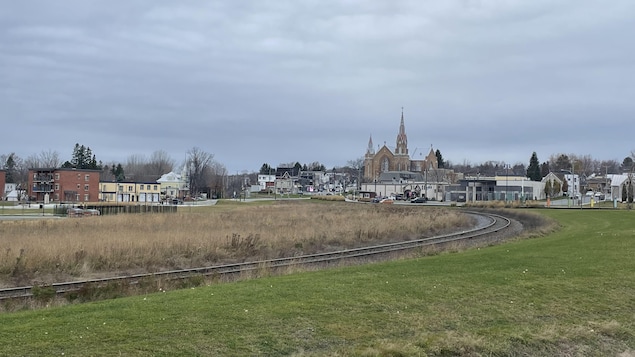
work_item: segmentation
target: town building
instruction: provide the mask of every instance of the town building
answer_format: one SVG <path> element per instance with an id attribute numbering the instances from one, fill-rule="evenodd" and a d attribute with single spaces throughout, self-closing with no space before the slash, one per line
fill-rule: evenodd
<path id="1" fill-rule="evenodd" d="M 18 184 L 14 183 L 7 183 L 9 182 L 5 183 L 4 191 L 4 195 L 1 196 L 2 200 L 14 202 L 20 201 L 21 197 L 25 197 L 25 193 L 24 190 L 20 189 Z"/>
<path id="2" fill-rule="evenodd" d="M 364 159 L 364 182 L 374 182 L 379 181 L 381 173 L 390 171 L 397 172 L 405 171 L 419 173 L 425 173 L 426 170 L 438 169 L 438 160 L 432 147 L 427 155 L 422 159 L 412 159 L 409 154 L 408 140 L 405 128 L 403 109 L 402 111 L 399 129 L 394 150 L 388 147 L 385 143 L 376 152 L 371 135 Z"/>
<path id="3" fill-rule="evenodd" d="M 52 202 L 70 202 L 74 203 L 83 202 L 96 202 L 99 198 L 99 192 L 100 170 L 65 168 L 31 168 L 29 171 L 27 192 L 30 201 L 41 202 L 45 203 Z"/>
<path id="4" fill-rule="evenodd" d="M 100 182 L 100 201 L 113 202 L 135 202 L 144 203 L 161 202 L 161 185 L 157 182 Z"/>
<path id="5" fill-rule="evenodd" d="M 161 176 L 157 181 L 160 185 L 160 190 L 163 195 L 164 199 L 168 200 L 177 199 L 183 199 L 189 196 L 189 188 L 188 179 L 186 171 L 185 166 L 180 174 L 174 172 L 170 172 Z"/>

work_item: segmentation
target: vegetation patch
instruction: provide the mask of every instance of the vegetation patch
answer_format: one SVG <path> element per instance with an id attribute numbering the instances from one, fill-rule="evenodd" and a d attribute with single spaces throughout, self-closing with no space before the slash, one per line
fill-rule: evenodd
<path id="1" fill-rule="evenodd" d="M 378 243 L 413 239 L 468 227 L 473 224 L 470 218 L 455 210 L 441 209 L 422 209 L 418 207 L 350 204 L 334 202 L 307 200 L 295 201 L 285 200 L 263 203 L 249 203 L 227 200 L 216 206 L 187 208 L 171 215 L 155 214 L 113 215 L 77 219 L 6 222 L 0 225 L 0 235 L 5 254 L 0 255 L 0 285 L 13 286 L 40 284 L 51 284 L 57 282 L 215 265 L 236 262 L 262 260 L 358 247 Z"/>
<path id="2" fill-rule="evenodd" d="M 352 356 L 630 356 L 635 350 L 635 308 L 632 297 L 635 293 L 635 248 L 633 244 L 632 211 L 614 211 L 540 210 L 541 214 L 559 222 L 560 230 L 544 237 L 514 241 L 505 244 L 419 258 L 211 285 L 173 291 L 164 289 L 143 295 L 93 303 L 1 314 L 0 355 L 133 355 L 138 356 L 173 355 Z"/>

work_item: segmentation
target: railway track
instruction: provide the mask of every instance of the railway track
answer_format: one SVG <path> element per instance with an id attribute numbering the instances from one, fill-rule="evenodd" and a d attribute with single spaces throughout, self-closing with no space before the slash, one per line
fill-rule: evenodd
<path id="1" fill-rule="evenodd" d="M 198 276 L 219 276 L 249 272 L 265 268 L 272 269 L 295 266 L 308 266 L 318 264 L 328 264 L 341 261 L 381 255 L 422 247 L 474 239 L 496 233 L 506 229 L 510 226 L 511 220 L 498 214 L 466 211 L 468 214 L 479 217 L 484 223 L 475 228 L 453 233 L 401 242 L 376 245 L 372 246 L 322 253 L 266 260 L 169 271 L 96 279 L 68 282 L 56 283 L 46 286 L 55 290 L 56 296 L 78 291 L 87 286 L 98 287 L 116 283 L 133 285 L 138 284 L 145 279 L 156 279 L 171 280 L 186 279 Z M 34 285 L 0 289 L 0 300 L 23 298 L 29 298 L 33 296 Z"/>

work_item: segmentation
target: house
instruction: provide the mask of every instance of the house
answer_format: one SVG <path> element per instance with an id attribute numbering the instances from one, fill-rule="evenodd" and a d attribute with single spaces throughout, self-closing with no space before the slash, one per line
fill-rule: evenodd
<path id="1" fill-rule="evenodd" d="M 262 191 L 273 190 L 274 185 L 276 176 L 271 174 L 259 174 L 257 177 L 258 184 L 259 186 L 259 190 Z"/>
<path id="2" fill-rule="evenodd" d="M 581 185 L 580 176 L 570 171 L 566 171 L 563 176 L 564 178 L 563 182 L 567 182 L 567 191 L 562 192 L 567 192 L 567 196 L 575 198 L 580 196 L 581 190 Z"/>
<path id="3" fill-rule="evenodd" d="M 6 183 L 5 186 L 4 191 L 4 195 L 2 195 L 2 199 L 6 201 L 10 201 L 15 202 L 19 201 L 20 199 L 24 194 L 23 190 L 19 189 L 17 184 L 13 183 Z"/>
<path id="4" fill-rule="evenodd" d="M 615 200 L 626 201 L 628 197 L 627 196 L 627 192 L 630 185 L 634 190 L 635 183 L 631 184 L 633 179 L 631 174 L 610 174 L 606 176 L 610 181 L 610 199 Z"/>
<path id="5" fill-rule="evenodd" d="M 313 192 L 322 191 L 329 187 L 330 178 L 329 175 L 323 171 L 306 170 L 308 171 L 301 171 L 298 178 L 298 184 L 303 192 Z M 333 182 L 335 182 L 335 174 L 333 174 Z"/>
<path id="6" fill-rule="evenodd" d="M 157 182 L 100 182 L 100 200 L 108 202 L 135 202 L 144 203 L 161 201 L 161 185 Z"/>
<path id="7" fill-rule="evenodd" d="M 297 188 L 295 185 L 295 183 L 297 176 L 293 176 L 292 174 L 296 170 L 280 170 L 280 175 L 277 169 L 276 171 L 276 179 L 274 185 L 274 191 L 278 193 L 297 193 Z"/>
<path id="8" fill-rule="evenodd" d="M 184 169 L 180 175 L 174 172 L 170 172 L 161 176 L 157 181 L 160 185 L 160 190 L 163 195 L 165 199 L 183 199 L 189 195 L 189 188 L 188 184 L 187 175 Z"/>
<path id="9" fill-rule="evenodd" d="M 586 180 L 586 184 L 585 189 L 587 191 L 592 191 L 598 193 L 607 194 L 610 190 L 610 180 L 608 176 L 598 175 L 593 174 L 588 176 Z"/>
<path id="10" fill-rule="evenodd" d="M 563 195 L 563 183 L 564 175 L 550 172 L 545 176 L 543 177 L 541 181 L 545 186 L 550 191 L 548 196 L 552 198 L 555 197 L 559 197 Z"/>

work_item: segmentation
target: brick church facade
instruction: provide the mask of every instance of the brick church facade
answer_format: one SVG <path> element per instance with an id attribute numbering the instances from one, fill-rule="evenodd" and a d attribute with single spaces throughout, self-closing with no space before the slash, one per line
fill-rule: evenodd
<path id="1" fill-rule="evenodd" d="M 438 169 L 438 161 L 435 153 L 431 146 L 429 153 L 425 158 L 418 160 L 414 160 L 410 158 L 408 147 L 408 142 L 405 128 L 403 110 L 401 116 L 401 120 L 396 140 L 396 145 L 393 151 L 385 144 L 376 151 L 373 144 L 372 137 L 369 140 L 368 147 L 364 159 L 364 180 L 367 182 L 372 182 L 379 179 L 381 173 L 390 171 L 423 173 L 427 170 Z"/>

